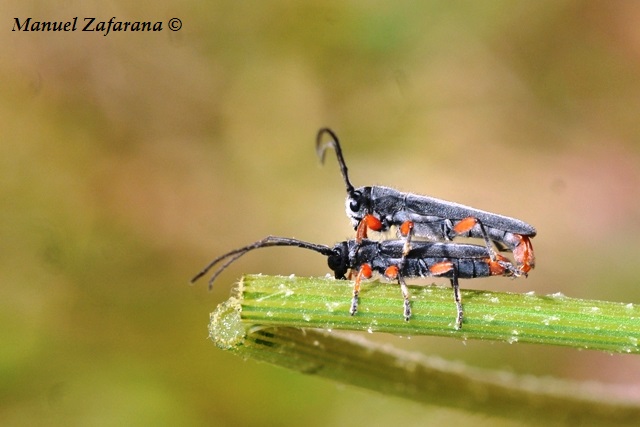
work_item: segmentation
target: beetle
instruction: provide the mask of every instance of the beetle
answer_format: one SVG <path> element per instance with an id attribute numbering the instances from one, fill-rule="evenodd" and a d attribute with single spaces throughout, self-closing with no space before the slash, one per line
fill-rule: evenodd
<path id="1" fill-rule="evenodd" d="M 323 164 L 326 149 L 331 146 L 335 151 L 347 191 L 346 212 L 356 232 L 356 240 L 366 238 L 368 229 L 383 232 L 394 226 L 398 227 L 398 234 L 405 240 L 404 253 L 408 252 L 411 246 L 411 240 L 413 236 L 439 241 L 453 239 L 457 236 L 483 238 L 491 257 L 495 262 L 496 258 L 491 242 L 501 251 L 510 250 L 513 254 L 516 265 L 515 276 L 526 275 L 535 265 L 535 257 L 531 241 L 536 234 L 536 228 L 520 220 L 432 197 L 403 192 L 389 187 L 379 186 L 367 186 L 356 188 L 351 184 L 338 137 L 331 129 L 325 127 L 318 131 L 316 141 L 317 154 Z M 331 136 L 327 141 L 323 142 L 324 134 Z"/>
<path id="2" fill-rule="evenodd" d="M 214 259 L 200 272 L 191 279 L 192 284 L 210 271 L 214 266 L 218 266 L 209 280 L 209 290 L 216 278 L 232 263 L 250 251 L 261 248 L 279 246 L 299 247 L 317 252 L 327 257 L 328 266 L 334 273 L 336 279 L 346 279 L 348 271 L 355 272 L 355 276 L 350 314 L 355 315 L 358 309 L 360 288 L 363 280 L 371 278 L 374 272 L 396 281 L 400 286 L 403 297 L 403 317 L 408 322 L 412 314 L 409 291 L 404 278 L 429 277 L 446 277 L 450 279 L 457 311 L 455 322 L 455 329 L 461 329 L 463 320 L 463 310 L 458 279 L 494 276 L 516 276 L 516 269 L 508 259 L 498 254 L 492 259 L 487 249 L 483 246 L 462 243 L 419 241 L 414 242 L 409 252 L 405 254 L 405 243 L 402 239 L 378 241 L 363 239 L 359 242 L 354 239 L 340 242 L 331 247 L 286 237 L 268 236 L 263 239 L 246 246 L 228 252 Z"/>

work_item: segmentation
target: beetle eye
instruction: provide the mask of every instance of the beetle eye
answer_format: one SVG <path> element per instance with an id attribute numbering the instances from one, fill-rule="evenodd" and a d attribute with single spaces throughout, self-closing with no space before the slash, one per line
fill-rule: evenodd
<path id="1" fill-rule="evenodd" d="M 350 194 L 349 208 L 350 208 L 352 212 L 357 212 L 360 210 L 361 206 L 361 200 L 360 202 L 361 197 L 361 193 L 359 192 L 354 192 L 351 196 Z"/>

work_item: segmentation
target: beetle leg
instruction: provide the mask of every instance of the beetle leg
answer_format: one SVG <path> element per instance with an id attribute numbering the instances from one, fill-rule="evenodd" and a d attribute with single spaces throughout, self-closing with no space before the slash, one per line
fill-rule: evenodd
<path id="1" fill-rule="evenodd" d="M 514 258 L 518 266 L 520 273 L 526 276 L 529 271 L 535 266 L 535 258 L 530 238 L 529 237 L 517 234 L 512 235 L 519 241 L 513 250 Z"/>
<path id="2" fill-rule="evenodd" d="M 455 325 L 455 329 L 458 330 L 462 328 L 463 316 L 463 310 L 458 280 L 457 270 L 451 261 L 444 261 L 435 264 L 430 267 L 431 273 L 435 276 L 442 275 L 451 272 L 452 276 L 450 279 L 453 290 L 457 313 Z"/>
<path id="3" fill-rule="evenodd" d="M 365 237 L 366 239 L 367 237 L 367 226 L 366 221 L 362 220 L 361 220 L 358 225 L 356 231 L 356 241 L 359 245 Z"/>
<path id="4" fill-rule="evenodd" d="M 404 240 L 404 243 L 402 253 L 402 257 L 400 262 L 400 266 L 403 267 L 405 263 L 406 259 L 408 255 L 411 250 L 411 242 L 414 232 L 414 223 L 411 221 L 406 221 L 401 224 L 399 231 Z"/>
<path id="5" fill-rule="evenodd" d="M 357 311 L 359 298 L 360 286 L 362 279 L 366 279 L 371 278 L 372 274 L 372 270 L 370 264 L 363 264 L 360 268 L 356 276 L 354 284 L 352 301 L 351 303 L 350 314 L 355 315 Z"/>
<path id="6" fill-rule="evenodd" d="M 456 234 L 462 234 L 470 231 L 476 224 L 479 225 L 483 239 L 485 240 L 485 244 L 489 253 L 490 258 L 494 263 L 496 260 L 496 254 L 492 246 L 491 242 L 483 224 L 477 218 L 473 217 L 467 217 L 458 222 L 452 229 Z"/>
<path id="7" fill-rule="evenodd" d="M 384 275 L 390 279 L 397 279 L 400 286 L 404 301 L 404 306 L 403 312 L 405 321 L 409 321 L 411 315 L 410 296 L 408 288 L 403 276 L 400 273 L 398 266 L 393 265 L 388 267 L 385 271 Z"/>
<path id="8" fill-rule="evenodd" d="M 403 312 L 405 321 L 409 321 L 412 314 L 411 310 L 409 290 L 403 276 L 400 274 L 398 274 L 398 281 L 400 285 L 403 296 L 404 302 L 404 308 Z"/>
<path id="9" fill-rule="evenodd" d="M 453 229 L 453 224 L 451 220 L 449 219 L 445 219 L 442 224 L 442 233 L 444 237 L 444 240 L 449 241 L 453 240 L 452 239 L 451 232 Z"/>
<path id="10" fill-rule="evenodd" d="M 514 267 L 512 263 L 505 257 L 497 253 L 495 262 L 488 258 L 485 261 L 489 267 L 490 275 L 497 275 L 514 277 L 519 277 L 521 273 L 520 269 Z"/>
<path id="11" fill-rule="evenodd" d="M 454 298 L 456 305 L 457 311 L 456 324 L 455 329 L 457 330 L 461 329 L 463 320 L 463 310 L 461 300 L 461 296 L 459 288 L 458 280 L 457 275 L 457 270 L 454 268 L 452 271 L 454 276 L 450 279 L 454 294 Z"/>
<path id="12" fill-rule="evenodd" d="M 366 214 L 359 223 L 356 229 L 356 237 L 357 243 L 361 243 L 362 239 L 367 238 L 368 230 L 370 229 L 374 231 L 381 231 L 383 227 L 382 222 L 372 214 Z"/>
<path id="13" fill-rule="evenodd" d="M 404 243 L 402 255 L 404 261 L 411 249 L 411 240 L 413 236 L 414 232 L 414 223 L 411 221 L 406 221 L 401 224 L 399 231 L 401 236 L 404 238 Z"/>

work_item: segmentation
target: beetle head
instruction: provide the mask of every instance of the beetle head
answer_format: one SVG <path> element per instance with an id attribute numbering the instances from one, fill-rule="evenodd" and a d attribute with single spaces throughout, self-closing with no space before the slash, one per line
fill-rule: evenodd
<path id="1" fill-rule="evenodd" d="M 352 225 L 355 229 L 365 216 L 370 213 L 370 201 L 371 187 L 362 187 L 347 193 L 345 205 L 347 215 L 351 221 Z"/>
<path id="2" fill-rule="evenodd" d="M 332 250 L 332 253 L 328 255 L 327 259 L 329 268 L 334 272 L 336 279 L 344 279 L 346 274 L 350 267 L 349 258 L 349 250 L 347 242 L 343 242 L 335 245 Z"/>

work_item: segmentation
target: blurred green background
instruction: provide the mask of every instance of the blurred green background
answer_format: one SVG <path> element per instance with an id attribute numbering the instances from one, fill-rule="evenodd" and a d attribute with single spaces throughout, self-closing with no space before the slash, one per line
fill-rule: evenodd
<path id="1" fill-rule="evenodd" d="M 438 408 L 430 408 L 243 360 L 217 349 L 207 338 L 208 313 L 229 295 L 230 286 L 243 273 L 325 275 L 325 259 L 306 251 L 279 249 L 257 252 L 228 268 L 210 294 L 203 283 L 189 288 L 187 280 L 214 256 L 272 234 L 329 244 L 354 236 L 344 213 L 344 186 L 333 156 L 321 168 L 314 152 L 314 137 L 320 126 L 330 126 L 339 134 L 354 185 L 379 184 L 433 196 L 520 218 L 536 226 L 537 269 L 525 280 L 496 279 L 465 281 L 462 287 L 543 294 L 560 292 L 573 297 L 639 303 L 640 165 L 640 3 L 632 1 L 450 1 L 253 2 L 211 1 L 109 2 L 92 4 L 71 0 L 49 4 L 11 0 L 1 3 L 0 101 L 0 425 L 202 425 L 225 426 L 426 425 L 496 425 L 496 420 Z M 506 369 L 513 372 L 604 382 L 640 399 L 640 361 L 638 357 L 550 347 L 419 337 L 373 336 L 369 338 L 481 367 Z M 12 32 L 13 19 L 66 20 L 74 18 L 165 21 L 160 33 L 52 33 Z M 172 16 L 182 19 L 182 31 L 170 32 L 165 24 Z"/>

